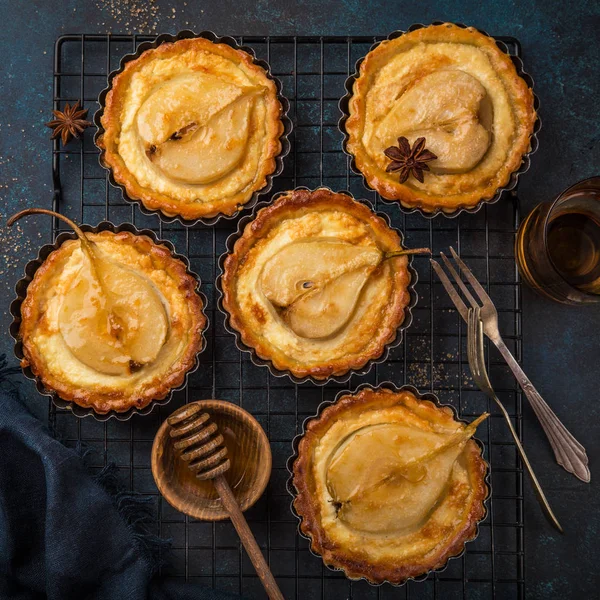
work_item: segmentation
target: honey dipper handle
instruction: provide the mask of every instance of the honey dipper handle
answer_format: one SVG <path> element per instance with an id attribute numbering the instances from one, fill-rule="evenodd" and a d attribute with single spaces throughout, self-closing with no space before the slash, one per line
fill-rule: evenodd
<path id="1" fill-rule="evenodd" d="M 252 532 L 224 476 L 220 475 L 213 480 L 215 487 L 218 492 L 225 507 L 229 514 L 233 524 L 270 600 L 285 600 L 256 541 Z"/>

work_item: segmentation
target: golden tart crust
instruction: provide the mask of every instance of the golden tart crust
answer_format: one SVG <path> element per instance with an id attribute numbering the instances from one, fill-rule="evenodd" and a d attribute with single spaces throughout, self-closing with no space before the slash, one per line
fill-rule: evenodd
<path id="1" fill-rule="evenodd" d="M 368 207 L 348 195 L 321 188 L 314 191 L 301 189 L 284 193 L 271 205 L 261 209 L 236 241 L 232 251 L 225 259 L 221 282 L 223 307 L 229 315 L 231 327 L 238 331 L 244 344 L 254 350 L 261 359 L 270 361 L 277 370 L 288 371 L 297 378 L 310 377 L 319 380 L 343 375 L 352 370 L 362 368 L 369 360 L 379 358 L 387 345 L 395 339 L 410 301 L 409 286 L 411 279 L 406 255 L 380 261 L 382 253 L 402 249 L 399 235 Z M 320 289 L 331 295 L 314 307 L 310 294 L 294 298 L 302 280 L 314 281 L 315 287 L 308 291 L 318 295 Z M 348 305 L 335 304 L 347 294 Z"/>
<path id="2" fill-rule="evenodd" d="M 126 376 L 106 374 L 95 370 L 78 359 L 63 338 L 59 315 L 65 295 L 77 281 L 84 266 L 84 255 L 78 240 L 66 240 L 57 250 L 53 251 L 37 270 L 27 289 L 27 295 L 21 306 L 21 321 L 19 334 L 22 344 L 24 357 L 21 362 L 23 368 L 29 367 L 48 390 L 55 392 L 62 398 L 102 414 L 112 411 L 124 412 L 133 407 L 143 408 L 153 401 L 166 397 L 170 390 L 181 385 L 187 372 L 194 366 L 197 353 L 201 351 L 203 342 L 202 333 L 207 324 L 200 295 L 196 293 L 197 280 L 187 272 L 184 263 L 172 256 L 166 247 L 156 244 L 146 236 L 124 232 L 116 233 L 105 231 L 85 234 L 110 260 L 126 265 L 158 291 L 168 317 L 168 334 L 154 361 Z"/>
<path id="3" fill-rule="evenodd" d="M 160 211 L 169 216 L 178 215 L 188 220 L 233 214 L 267 183 L 267 177 L 276 170 L 276 158 L 282 150 L 280 138 L 284 131 L 281 104 L 278 99 L 276 84 L 248 53 L 204 38 L 194 38 L 165 43 L 144 52 L 136 59 L 130 61 L 114 79 L 107 95 L 101 121 L 104 131 L 97 141 L 104 165 L 111 168 L 116 182 L 124 186 L 129 196 L 142 202 L 146 208 Z"/>
<path id="4" fill-rule="evenodd" d="M 355 158 L 356 166 L 370 186 L 388 200 L 398 200 L 406 209 L 419 208 L 426 212 L 442 211 L 448 213 L 475 206 L 481 201 L 493 198 L 499 189 L 506 185 L 530 148 L 530 138 L 537 118 L 532 90 L 518 74 L 510 57 L 498 48 L 494 39 L 474 29 L 447 23 L 418 29 L 383 42 L 368 54 L 361 64 L 349 103 L 349 117 L 346 122 L 347 149 Z M 398 173 L 385 171 L 391 160 L 382 153 L 387 147 L 396 146 L 399 136 L 407 137 L 411 146 L 418 137 L 426 137 L 426 147 L 439 157 L 429 164 L 422 184 L 413 176 L 401 185 Z"/>
<path id="5" fill-rule="evenodd" d="M 352 502 L 344 503 L 339 497 L 350 489 L 358 489 L 390 459 L 392 464 L 406 457 L 410 460 L 420 452 L 429 450 L 465 427 L 464 423 L 456 421 L 452 410 L 427 400 L 419 400 L 409 389 L 365 388 L 354 394 L 345 395 L 306 423 L 293 467 L 293 484 L 297 492 L 293 507 L 301 519 L 300 529 L 311 541 L 311 549 L 320 555 L 328 566 L 343 570 L 350 579 L 364 578 L 375 584 L 386 582 L 398 584 L 444 566 L 449 558 L 461 553 L 465 543 L 476 536 L 478 523 L 486 514 L 484 502 L 489 492 L 486 482 L 487 467 L 477 443 L 471 439 L 461 446 L 458 458 L 444 466 L 443 458 L 430 461 L 424 476 L 419 472 L 415 478 L 388 477 L 391 492 L 384 488 L 383 496 L 363 497 L 355 493 Z M 411 486 L 418 486 L 430 476 L 435 480 L 443 469 L 444 476 L 432 493 L 425 487 L 411 495 Z M 374 452 L 361 447 L 361 434 L 364 440 L 373 435 Z M 426 511 L 418 504 L 427 501 Z M 354 467 L 347 465 L 352 460 L 356 462 Z"/>

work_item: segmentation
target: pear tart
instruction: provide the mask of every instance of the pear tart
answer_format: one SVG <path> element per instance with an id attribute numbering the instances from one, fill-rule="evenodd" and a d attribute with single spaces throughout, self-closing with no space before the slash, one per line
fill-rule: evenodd
<path id="1" fill-rule="evenodd" d="M 124 412 L 133 407 L 142 409 L 153 400 L 164 398 L 171 389 L 182 384 L 186 373 L 191 369 L 202 346 L 202 332 L 207 324 L 200 295 L 196 293 L 197 281 L 187 270 L 183 262 L 173 256 L 165 246 L 156 244 L 148 237 L 125 232 L 102 231 L 98 233 L 86 233 L 86 249 L 80 240 L 65 240 L 39 267 L 27 289 L 27 295 L 21 306 L 21 322 L 19 331 L 23 352 L 22 367 L 30 367 L 47 390 L 55 392 L 62 398 L 102 414 L 112 411 Z"/>
<path id="2" fill-rule="evenodd" d="M 265 187 L 268 177 L 276 170 L 276 158 L 282 147 L 280 138 L 283 133 L 282 108 L 277 96 L 276 84 L 248 53 L 223 43 L 215 43 L 203 37 L 165 43 L 145 51 L 137 58 L 126 63 L 122 71 L 114 77 L 101 119 L 104 132 L 97 141 L 103 152 L 103 162 L 112 169 L 114 180 L 125 188 L 129 197 L 139 200 L 149 209 L 157 209 L 169 216 L 178 215 L 188 220 L 233 214 L 259 190 Z"/>
<path id="3" fill-rule="evenodd" d="M 350 579 L 364 578 L 376 585 L 385 581 L 398 584 L 444 566 L 448 559 L 461 553 L 465 543 L 476 536 L 478 523 L 486 514 L 484 503 L 489 490 L 485 481 L 487 467 L 478 444 L 470 439 L 484 415 L 469 425 L 455 420 L 452 409 L 427 400 L 419 400 L 410 389 L 364 388 L 352 395 L 345 395 L 305 425 L 305 432 L 298 445 L 298 454 L 293 466 L 293 485 L 297 492 L 293 506 L 301 520 L 300 530 L 311 540 L 311 549 L 320 555 L 328 566 L 343 570 Z"/>
<path id="4" fill-rule="evenodd" d="M 402 250 L 400 236 L 368 207 L 347 195 L 324 189 L 287 191 L 271 205 L 259 210 L 255 218 L 248 224 L 225 260 L 221 282 L 223 296 L 222 305 L 229 315 L 229 325 L 239 333 L 244 344 L 254 350 L 260 358 L 271 362 L 275 369 L 288 372 L 298 378 L 311 377 L 317 380 L 343 375 L 382 355 L 386 345 L 394 340 L 405 317 L 405 309 L 410 301 L 409 285 L 411 279 L 406 255 L 386 259 L 385 253 Z"/>
<path id="5" fill-rule="evenodd" d="M 477 205 L 480 201 L 492 199 L 507 184 L 529 150 L 536 117 L 533 92 L 519 75 L 510 57 L 498 47 L 494 39 L 470 27 L 466 28 L 448 23 L 416 29 L 383 42 L 369 52 L 361 64 L 348 105 L 349 116 L 345 124 L 347 138 L 346 149 L 355 157 L 355 164 L 369 185 L 388 200 L 398 200 L 405 208 L 419 208 L 428 213 L 439 211 L 450 213 Z M 412 160 L 423 170 L 406 178 L 402 176 L 402 165 L 410 166 Z"/>

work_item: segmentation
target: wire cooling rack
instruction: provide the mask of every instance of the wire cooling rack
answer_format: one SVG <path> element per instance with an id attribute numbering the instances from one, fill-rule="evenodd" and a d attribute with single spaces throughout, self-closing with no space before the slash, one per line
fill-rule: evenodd
<path id="1" fill-rule="evenodd" d="M 135 415 L 128 421 L 81 419 L 50 405 L 50 423 L 55 435 L 72 442 L 82 441 L 99 450 L 95 468 L 101 469 L 109 460 L 117 463 L 121 480 L 128 489 L 156 496 L 157 533 L 173 540 L 173 550 L 163 574 L 196 581 L 256 599 L 266 597 L 230 523 L 202 523 L 173 510 L 158 494 L 150 469 L 151 444 L 160 423 L 181 404 L 208 397 L 229 400 L 252 412 L 267 431 L 273 452 L 273 472 L 267 492 L 246 515 L 286 598 L 299 600 L 505 598 L 524 597 L 523 473 L 515 447 L 498 410 L 476 389 L 470 377 L 466 357 L 465 328 L 442 287 L 432 274 L 427 257 L 415 257 L 413 264 L 419 275 L 417 307 L 413 310 L 414 322 L 386 362 L 375 366 L 366 377 L 353 377 L 349 384 L 320 387 L 309 384 L 297 386 L 286 378 L 273 378 L 265 368 L 254 366 L 225 330 L 216 303 L 215 284 L 218 256 L 225 250 L 225 238 L 235 230 L 236 221 L 222 221 L 213 227 L 198 226 L 188 229 L 176 223 L 164 224 L 155 215 L 145 216 L 135 204 L 124 201 L 120 191 L 109 184 L 106 172 L 98 165 L 98 152 L 93 143 L 93 129 L 86 130 L 83 141 L 73 141 L 65 149 L 53 144 L 54 209 L 78 221 L 94 225 L 100 221 L 131 222 L 173 242 L 178 252 L 187 254 L 209 300 L 208 348 L 202 353 L 200 368 L 190 377 L 188 388 L 176 394 L 169 404 L 143 417 Z M 462 418 L 471 419 L 486 410 L 493 415 L 477 430 L 492 468 L 493 495 L 488 517 L 462 557 L 450 561 L 447 570 L 398 588 L 349 581 L 340 573 L 331 572 L 309 550 L 307 541 L 299 536 L 286 489 L 286 461 L 292 451 L 291 443 L 305 418 L 314 414 L 322 400 L 332 400 L 340 389 L 352 389 L 365 382 L 376 384 L 388 380 L 436 393 L 442 402 L 454 404 Z M 312 188 L 323 185 L 369 199 L 378 210 L 390 214 L 393 225 L 403 231 L 408 247 L 429 246 L 435 255 L 453 244 L 488 290 L 499 310 L 502 335 L 519 361 L 522 348 L 520 286 L 512 249 L 519 220 L 519 199 L 514 191 L 475 214 L 429 220 L 415 214 L 407 215 L 364 188 L 361 178 L 351 172 L 338 127 L 338 101 L 345 93 L 344 82 L 378 37 L 237 37 L 238 43 L 252 47 L 257 55 L 270 63 L 274 75 L 281 79 L 294 125 L 291 150 L 282 175 L 274 180 L 273 193 L 303 185 Z M 79 35 L 65 35 L 56 41 L 54 69 L 54 108 L 81 99 L 92 115 L 96 110 L 98 93 L 106 86 L 107 74 L 118 67 L 120 58 L 153 36 Z M 517 431 L 522 435 L 522 399 L 517 384 L 493 347 L 488 351 L 491 380 L 510 413 Z M 512 38 L 502 38 L 514 55 L 520 53 L 519 43 Z M 61 223 L 54 221 L 50 235 L 56 237 Z"/>

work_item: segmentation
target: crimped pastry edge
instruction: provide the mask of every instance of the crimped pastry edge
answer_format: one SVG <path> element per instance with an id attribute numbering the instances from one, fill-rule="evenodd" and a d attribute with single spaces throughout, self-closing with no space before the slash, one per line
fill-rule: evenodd
<path id="1" fill-rule="evenodd" d="M 113 406 L 106 410 L 98 410 L 92 402 L 80 402 L 55 388 L 47 378 L 43 377 L 41 372 L 29 364 L 21 335 L 22 317 L 22 305 L 26 300 L 28 290 L 37 273 L 47 262 L 53 252 L 59 249 L 67 241 L 76 239 L 75 232 L 61 232 L 56 238 L 53 244 L 47 244 L 40 248 L 37 258 L 28 262 L 25 267 L 25 276 L 15 284 L 16 297 L 10 305 L 10 310 L 13 320 L 10 326 L 10 333 L 15 342 L 14 353 L 21 363 L 24 375 L 35 382 L 38 393 L 50 397 L 52 402 L 57 408 L 69 410 L 77 417 L 91 416 L 97 420 L 104 421 L 113 418 L 123 421 L 129 419 L 134 414 L 147 415 L 157 406 L 166 404 L 171 400 L 173 392 L 183 389 L 187 384 L 188 377 L 199 367 L 199 356 L 206 346 L 205 333 L 209 325 L 208 317 L 203 313 L 208 302 L 205 296 L 200 290 L 201 282 L 199 276 L 190 270 L 188 257 L 178 254 L 170 241 L 159 239 L 152 230 L 140 230 L 130 223 L 116 225 L 108 221 L 104 221 L 95 226 L 85 224 L 79 225 L 84 232 L 97 233 L 108 231 L 115 234 L 125 234 L 135 238 L 145 239 L 152 247 L 156 247 L 163 256 L 168 256 L 182 276 L 186 293 L 195 298 L 193 315 L 198 325 L 197 330 L 198 334 L 194 343 L 189 345 L 187 354 L 182 360 L 182 365 L 163 386 L 160 393 L 138 405 L 131 403 L 118 407 Z"/>
<path id="2" fill-rule="evenodd" d="M 333 416 L 348 406 L 360 404 L 365 394 L 376 394 L 384 391 L 394 394 L 408 393 L 418 400 L 429 402 L 432 406 L 445 412 L 455 421 L 465 424 L 469 423 L 458 417 L 456 409 L 451 405 L 441 403 L 437 396 L 431 392 L 421 393 L 412 385 L 404 385 L 398 388 L 393 382 L 385 381 L 376 386 L 369 384 L 362 384 L 353 391 L 345 390 L 339 392 L 333 401 L 322 402 L 317 409 L 316 414 L 305 419 L 302 426 L 302 431 L 292 441 L 293 452 L 286 464 L 289 475 L 287 489 L 292 498 L 291 511 L 298 520 L 298 530 L 301 536 L 311 542 L 309 548 L 312 554 L 322 559 L 325 565 L 332 571 L 341 571 L 351 580 L 364 580 L 371 585 L 378 586 L 387 583 L 399 587 L 410 581 L 421 581 L 427 578 L 432 571 L 438 573 L 446 569 L 450 560 L 464 555 L 467 543 L 476 539 L 479 533 L 479 524 L 488 517 L 487 501 L 491 496 L 490 466 L 483 457 L 484 447 L 481 441 L 474 437 L 470 438 L 473 455 L 477 457 L 477 470 L 480 484 L 477 489 L 477 506 L 482 509 L 472 511 L 464 529 L 455 536 L 454 542 L 445 555 L 437 561 L 435 565 L 414 574 L 407 574 L 393 568 L 378 570 L 363 563 L 348 560 L 347 564 L 336 558 L 335 549 L 325 547 L 320 536 L 315 534 L 314 523 L 319 522 L 316 513 L 316 504 L 307 498 L 298 499 L 306 488 L 306 482 L 301 478 L 306 474 L 308 459 L 306 452 L 302 455 L 307 433 L 325 423 Z M 339 405 L 347 398 L 346 404 Z M 307 514 L 301 514 L 304 509 Z"/>
<path id="3" fill-rule="evenodd" d="M 175 35 L 165 34 L 158 35 L 154 41 L 140 44 L 135 53 L 123 56 L 118 69 L 108 75 L 108 86 L 99 95 L 98 102 L 100 107 L 94 115 L 94 122 L 98 129 L 93 140 L 100 151 L 99 164 L 109 171 L 109 180 L 112 185 L 120 189 L 125 200 L 137 203 L 144 214 L 156 214 L 164 221 L 170 223 L 176 221 L 187 227 L 200 223 L 207 225 L 213 225 L 221 219 L 233 219 L 244 209 L 253 207 L 260 197 L 268 193 L 272 187 L 273 179 L 283 171 L 283 160 L 290 151 L 289 135 L 294 127 L 287 114 L 289 109 L 289 101 L 282 95 L 282 85 L 279 79 L 273 76 L 267 62 L 257 59 L 252 48 L 239 45 L 235 39 L 229 36 L 218 36 L 212 31 L 193 32 L 189 30 L 184 30 Z M 118 126 L 119 121 L 118 116 L 112 119 L 106 116 L 107 107 L 113 102 L 112 98 L 115 85 L 114 81 L 129 69 L 130 64 L 144 59 L 144 54 L 159 50 L 163 47 L 162 53 L 177 43 L 184 42 L 202 41 L 221 47 L 222 52 L 235 52 L 245 64 L 257 71 L 260 69 L 274 88 L 275 96 L 269 106 L 269 114 L 267 118 L 280 121 L 277 137 L 270 140 L 271 149 L 258 179 L 263 180 L 263 185 L 255 187 L 248 199 L 242 202 L 232 201 L 219 210 L 197 213 L 192 210 L 181 210 L 182 204 L 166 196 L 161 200 L 156 200 L 160 194 L 152 192 L 145 192 L 125 166 L 116 151 L 109 148 L 106 142 L 107 129 L 110 136 L 113 126 Z"/>
<path id="4" fill-rule="evenodd" d="M 239 260 L 239 243 L 247 232 L 244 248 L 251 235 L 250 229 L 257 217 L 262 211 L 271 209 L 285 197 L 298 193 L 311 195 L 318 192 L 341 197 L 369 210 L 372 217 L 376 217 L 389 229 L 399 237 L 399 245 L 403 247 L 403 233 L 392 227 L 388 214 L 376 212 L 368 201 L 354 198 L 350 192 L 344 191 L 335 192 L 326 187 L 322 186 L 314 190 L 304 187 L 298 187 L 293 190 L 283 191 L 276 194 L 271 202 L 263 202 L 256 206 L 252 214 L 240 219 L 237 231 L 229 236 L 226 243 L 226 250 L 219 259 L 220 272 L 216 283 L 219 294 L 218 306 L 225 318 L 225 329 L 235 336 L 237 349 L 250 354 L 253 364 L 267 367 L 272 375 L 276 377 L 288 376 L 294 383 L 301 384 L 309 381 L 317 385 L 323 385 L 332 381 L 339 383 L 347 382 L 354 375 L 366 375 L 374 365 L 386 361 L 391 350 L 402 342 L 404 332 L 412 323 L 412 310 L 419 300 L 415 287 L 419 276 L 412 265 L 412 256 L 408 256 L 407 272 L 410 278 L 406 288 L 409 298 L 403 309 L 405 318 L 390 333 L 387 343 L 383 344 L 379 355 L 359 361 L 352 367 L 347 367 L 341 372 L 314 372 L 293 370 L 286 365 L 274 363 L 268 351 L 268 347 L 260 348 L 252 344 L 252 340 L 241 331 L 242 327 L 238 323 L 232 295 L 229 289 L 232 283 L 232 273 L 227 271 L 227 266 L 234 260 Z"/>
<path id="5" fill-rule="evenodd" d="M 485 31 L 459 23 L 452 23 L 436 21 L 428 25 L 414 24 L 405 31 L 394 31 L 384 40 L 375 43 L 366 55 L 357 61 L 354 73 L 345 82 L 346 94 L 339 100 L 339 107 L 342 114 L 338 126 L 343 136 L 343 149 L 351 159 L 351 167 L 354 172 L 361 175 L 366 189 L 380 193 L 383 201 L 390 204 L 398 204 L 404 213 L 417 213 L 426 218 L 432 218 L 441 214 L 448 218 L 453 218 L 464 212 L 473 214 L 486 204 L 493 204 L 501 198 L 504 192 L 512 190 L 516 187 L 520 175 L 528 171 L 530 167 L 530 156 L 537 151 L 539 144 L 537 135 L 542 125 L 539 113 L 539 100 L 533 91 L 533 78 L 524 70 L 522 59 L 518 56 L 510 55 L 504 42 L 494 38 Z M 432 27 L 450 27 L 481 35 L 482 39 L 489 38 L 489 47 L 496 46 L 506 57 L 505 64 L 511 63 L 516 72 L 516 76 L 524 82 L 531 95 L 531 108 L 533 116 L 528 142 L 524 143 L 519 159 L 515 158 L 513 170 L 508 172 L 505 183 L 497 186 L 489 186 L 489 190 L 484 194 L 472 194 L 481 198 L 468 203 L 461 203 L 448 207 L 422 201 L 417 194 L 405 186 L 398 184 L 394 188 L 403 188 L 396 193 L 386 195 L 385 188 L 390 187 L 384 180 L 380 187 L 380 179 L 375 176 L 371 177 L 361 167 L 361 160 L 357 160 L 357 155 L 352 149 L 351 137 L 358 120 L 356 113 L 351 110 L 352 101 L 355 96 L 354 89 L 365 66 L 365 62 L 371 53 L 383 44 L 413 32 Z"/>

